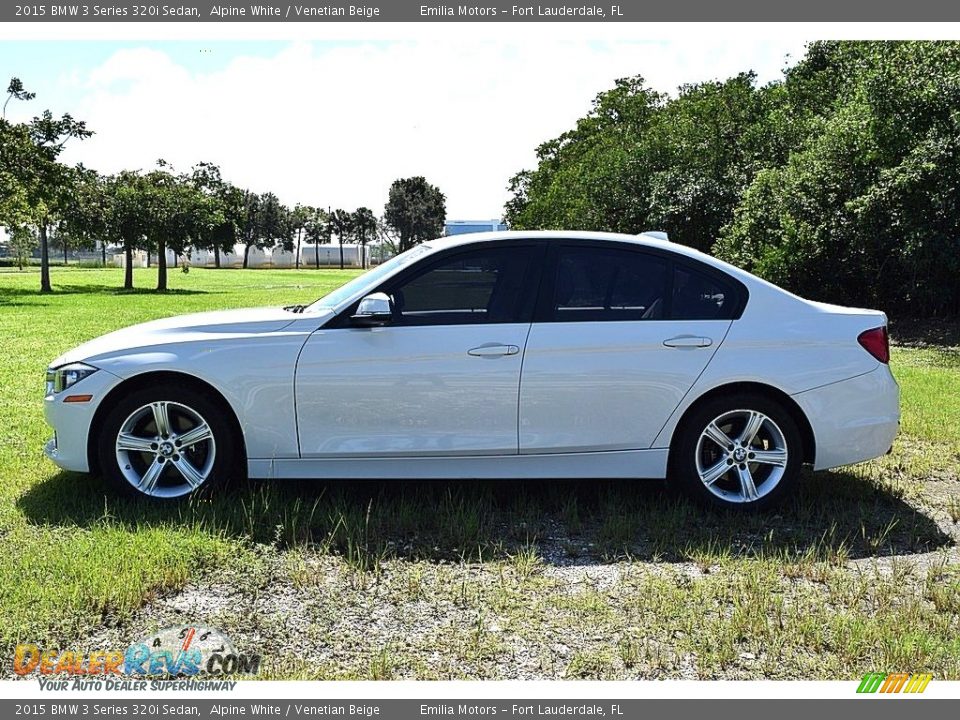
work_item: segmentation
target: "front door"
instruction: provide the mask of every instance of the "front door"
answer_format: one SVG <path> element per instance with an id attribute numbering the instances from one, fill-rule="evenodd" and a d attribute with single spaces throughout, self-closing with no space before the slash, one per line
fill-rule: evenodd
<path id="1" fill-rule="evenodd" d="M 391 295 L 394 320 L 384 327 L 369 328 L 345 325 L 316 331 L 305 344 L 298 363 L 295 390 L 301 456 L 306 458 L 517 454 L 518 397 L 521 365 L 532 313 L 539 247 L 531 244 L 492 245 L 460 251 L 454 249 L 425 260 L 377 290 Z"/>

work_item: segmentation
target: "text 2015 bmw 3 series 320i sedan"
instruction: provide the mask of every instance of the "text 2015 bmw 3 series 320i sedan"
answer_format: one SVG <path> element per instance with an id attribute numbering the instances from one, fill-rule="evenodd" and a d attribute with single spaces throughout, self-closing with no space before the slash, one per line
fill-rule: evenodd
<path id="1" fill-rule="evenodd" d="M 802 299 L 728 264 L 657 237 L 574 232 L 516 232 L 458 236 L 424 243 L 362 275 L 311 305 L 204 313 L 144 323 L 97 338 L 59 357 L 48 370 L 45 412 L 56 432 L 45 452 L 60 468 L 101 473 L 117 490 L 157 498 L 178 499 L 243 472 L 255 478 L 664 478 L 702 501 L 724 506 L 757 507 L 773 504 L 798 483 L 802 463 L 821 469 L 864 461 L 889 451 L 899 426 L 898 388 L 890 371 L 886 319 L 882 312 L 822 304 Z"/>

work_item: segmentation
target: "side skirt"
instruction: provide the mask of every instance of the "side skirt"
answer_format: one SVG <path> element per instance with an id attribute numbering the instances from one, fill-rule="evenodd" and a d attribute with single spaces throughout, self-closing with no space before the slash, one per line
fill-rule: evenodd
<path id="1" fill-rule="evenodd" d="M 660 479 L 666 476 L 668 449 L 529 455 L 494 456 L 370 458 L 248 459 L 248 477 L 265 479 L 280 478 L 299 479 L 308 478 L 365 479 L 442 479 L 643 478 Z"/>

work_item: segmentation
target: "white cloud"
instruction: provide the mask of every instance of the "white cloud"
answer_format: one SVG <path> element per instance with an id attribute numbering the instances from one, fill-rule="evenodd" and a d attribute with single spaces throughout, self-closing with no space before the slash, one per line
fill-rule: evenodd
<path id="1" fill-rule="evenodd" d="M 85 96 L 73 114 L 86 120 L 97 135 L 71 148 L 67 157 L 109 173 L 125 167 L 149 167 L 161 157 L 184 169 L 203 159 L 219 164 L 228 180 L 261 191 L 273 190 L 285 201 L 353 208 L 364 204 L 380 213 L 392 180 L 421 173 L 447 193 L 449 218 L 497 216 L 507 197 L 505 186 L 511 174 L 534 163 L 534 147 L 568 128 L 586 112 L 593 97 L 620 77 L 641 73 L 658 90 L 671 91 L 683 83 L 722 78 L 752 67 L 764 82 L 777 78 L 788 53 L 799 58 L 804 44 L 798 39 L 774 42 L 738 38 L 706 43 L 702 37 L 666 42 L 636 42 L 620 37 L 602 43 L 569 36 L 538 38 L 532 25 L 527 36 L 481 37 L 419 33 L 415 39 L 395 38 L 374 43 L 332 44 L 297 41 L 271 57 L 240 56 L 215 73 L 190 70 L 151 46 L 120 50 L 86 76 L 69 78 L 82 84 Z"/>

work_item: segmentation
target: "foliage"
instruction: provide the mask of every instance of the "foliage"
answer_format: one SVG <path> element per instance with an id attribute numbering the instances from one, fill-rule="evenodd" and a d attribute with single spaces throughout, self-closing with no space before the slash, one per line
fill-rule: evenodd
<path id="1" fill-rule="evenodd" d="M 105 180 L 94 171 L 81 166 L 75 169 L 71 192 L 65 195 L 56 231 L 56 239 L 66 253 L 67 247 L 82 248 L 92 248 L 104 238 L 106 231 L 107 209 L 107 197 L 102 186 Z"/>
<path id="2" fill-rule="evenodd" d="M 0 224 L 14 226 L 29 223 L 38 227 L 41 251 L 41 266 L 40 283 L 42 292 L 51 292 L 48 250 L 50 227 L 55 225 L 69 202 L 78 170 L 60 163 L 59 158 L 67 142 L 73 139 L 83 139 L 92 135 L 83 121 L 75 120 L 68 112 L 56 119 L 49 110 L 27 123 L 9 124 L 4 117 L 0 122 L 0 192 Z M 27 101 L 35 97 L 34 93 L 26 91 L 19 79 L 13 78 L 8 87 L 4 110 L 11 99 Z"/>
<path id="3" fill-rule="evenodd" d="M 399 237 L 398 250 L 402 252 L 419 243 L 440 236 L 446 216 L 445 197 L 441 191 L 421 176 L 395 180 L 391 186 L 384 214 L 384 222 Z"/>
<path id="4" fill-rule="evenodd" d="M 23 270 L 38 243 L 38 238 L 36 232 L 29 226 L 24 225 L 10 228 L 9 248 L 16 259 L 19 270 Z"/>
<path id="5" fill-rule="evenodd" d="M 353 221 L 353 214 L 347 211 L 340 209 L 333 211 L 330 217 L 330 222 L 333 232 L 337 235 L 340 249 L 340 270 L 344 269 L 344 260 L 343 245 L 351 240 L 354 232 Z"/>
<path id="6" fill-rule="evenodd" d="M 329 213 L 320 208 L 311 208 L 306 219 L 305 230 L 305 239 L 314 246 L 314 265 L 316 269 L 320 269 L 319 256 L 319 244 L 330 244 L 332 240 L 333 229 Z"/>
<path id="7" fill-rule="evenodd" d="M 806 56 L 778 82 L 759 88 L 751 72 L 725 80 L 681 87 L 673 99 L 651 91 L 639 76 L 618 81 L 613 89 L 598 95 L 589 114 L 571 130 L 537 148 L 538 167 L 517 173 L 510 181 L 506 217 L 512 227 L 609 230 L 633 233 L 653 229 L 667 230 L 673 240 L 720 256 L 800 293 L 817 299 L 880 307 L 894 313 L 960 314 L 960 191 L 960 42 L 820 42 L 809 45 Z"/>
<path id="8" fill-rule="evenodd" d="M 960 211 L 960 115 L 956 109 L 960 93 L 960 43 L 821 43 L 810 49 L 807 59 L 789 73 L 784 88 L 808 93 L 825 109 L 816 127 L 784 163 L 755 177 L 716 248 L 718 254 L 803 293 L 839 302 L 883 307 L 895 313 L 960 314 Z"/>
<path id="9" fill-rule="evenodd" d="M 260 195 L 248 190 L 243 192 L 242 205 L 238 208 L 237 219 L 238 235 L 245 246 L 243 268 L 248 268 L 249 252 L 252 246 L 261 249 L 279 247 L 288 252 L 292 252 L 294 248 L 294 227 L 289 218 L 289 209 L 282 205 L 276 195 L 270 192 Z"/>
<path id="10" fill-rule="evenodd" d="M 369 241 L 375 238 L 379 229 L 379 225 L 377 219 L 372 210 L 366 207 L 360 207 L 354 211 L 352 219 L 352 224 L 356 240 L 361 247 L 361 261 L 362 267 L 366 268 L 366 247 Z"/>

